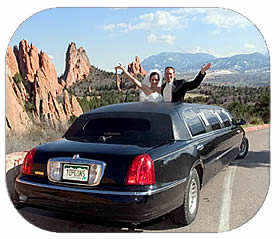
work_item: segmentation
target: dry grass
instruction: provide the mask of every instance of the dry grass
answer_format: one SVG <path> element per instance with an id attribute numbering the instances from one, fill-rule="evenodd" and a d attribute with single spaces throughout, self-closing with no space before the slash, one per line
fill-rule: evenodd
<path id="1" fill-rule="evenodd" d="M 6 154 L 12 153 L 15 152 L 20 152 L 32 149 L 34 147 L 37 145 L 44 143 L 53 141 L 58 139 L 62 137 L 68 128 L 70 126 L 66 123 L 62 124 L 61 124 L 55 128 L 53 128 L 47 125 L 33 125 L 32 128 L 25 133 L 21 135 L 17 135 L 12 133 L 6 134 Z"/>

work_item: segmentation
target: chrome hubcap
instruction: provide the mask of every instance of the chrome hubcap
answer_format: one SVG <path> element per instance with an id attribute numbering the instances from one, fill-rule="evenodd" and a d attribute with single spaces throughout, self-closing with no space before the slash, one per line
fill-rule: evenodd
<path id="1" fill-rule="evenodd" d="M 198 188 L 197 183 L 195 179 L 192 179 L 189 192 L 189 211 L 192 215 L 195 211 L 197 206 L 198 192 Z"/>

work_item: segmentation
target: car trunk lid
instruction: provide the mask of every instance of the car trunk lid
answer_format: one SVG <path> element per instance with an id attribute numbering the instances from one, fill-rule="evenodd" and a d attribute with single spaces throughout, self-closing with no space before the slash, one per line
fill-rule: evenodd
<path id="1" fill-rule="evenodd" d="M 99 161 L 105 163 L 106 165 L 103 176 L 101 180 L 100 185 L 122 185 L 125 183 L 125 179 L 129 166 L 135 157 L 138 155 L 145 153 L 151 149 L 151 147 L 141 147 L 134 145 L 104 144 L 106 143 L 92 143 L 80 142 L 63 139 L 58 141 L 50 143 L 45 144 L 37 147 L 32 170 L 33 174 L 39 176 L 47 177 L 47 164 L 50 159 L 55 159 L 60 158 L 67 162 L 67 159 L 71 161 L 70 165 L 75 164 L 75 160 L 71 160 L 74 158 L 77 157 L 81 159 L 86 159 L 90 161 Z"/>

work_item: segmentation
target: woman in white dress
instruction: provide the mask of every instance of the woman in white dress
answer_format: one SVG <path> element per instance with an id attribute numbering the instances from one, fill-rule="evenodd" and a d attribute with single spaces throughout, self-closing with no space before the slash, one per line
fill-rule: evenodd
<path id="1" fill-rule="evenodd" d="M 162 76 L 160 71 L 156 69 L 150 70 L 145 77 L 142 82 L 141 82 L 132 75 L 125 69 L 123 65 L 119 64 L 119 66 L 116 66 L 115 69 L 121 69 L 123 72 L 128 78 L 131 81 L 141 90 L 140 93 L 140 101 L 151 101 L 156 102 L 163 101 L 163 98 L 161 94 Z"/>

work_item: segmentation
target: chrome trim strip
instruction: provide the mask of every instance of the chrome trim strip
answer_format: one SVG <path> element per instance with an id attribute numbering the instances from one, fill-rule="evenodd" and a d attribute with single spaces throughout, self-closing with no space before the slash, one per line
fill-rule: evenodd
<path id="1" fill-rule="evenodd" d="M 240 144 L 238 142 L 237 144 L 233 146 L 218 156 L 217 155 L 216 160 L 218 160 L 222 157 L 233 149 Z"/>
<path id="2" fill-rule="evenodd" d="M 156 189 L 152 191 L 152 194 L 158 193 L 172 188 L 177 186 L 185 182 L 186 182 L 186 178 L 179 180 L 176 182 L 170 184 L 166 186 Z"/>
<path id="3" fill-rule="evenodd" d="M 147 191 L 141 192 L 113 191 L 91 190 L 87 188 L 75 188 L 62 186 L 58 185 L 54 185 L 48 184 L 49 185 L 38 183 L 32 182 L 25 180 L 17 178 L 16 181 L 18 183 L 29 185 L 37 187 L 47 188 L 57 190 L 67 191 L 76 192 L 88 193 L 105 194 L 113 195 L 128 196 L 141 196 L 150 195 L 164 191 L 170 189 L 183 183 L 187 180 L 185 178 L 173 183 L 170 183 L 169 185 L 153 190 L 151 189 Z"/>

